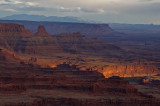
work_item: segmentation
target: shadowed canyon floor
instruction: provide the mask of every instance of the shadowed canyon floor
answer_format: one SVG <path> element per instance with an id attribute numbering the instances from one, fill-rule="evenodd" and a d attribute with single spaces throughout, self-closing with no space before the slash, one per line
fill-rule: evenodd
<path id="1" fill-rule="evenodd" d="M 160 104 L 157 99 L 152 96 L 141 93 L 135 88 L 127 81 L 126 82 L 123 78 L 117 77 L 112 77 L 107 79 L 101 74 L 95 71 L 79 71 L 81 70 L 75 71 L 48 71 L 41 69 L 35 69 L 37 70 L 18 71 L 14 70 L 10 71 L 5 71 L 7 72 L 2 71 L 0 75 L 0 100 L 1 105 L 26 105 L 30 106 L 49 105 L 65 105 L 70 106 L 74 105 L 81 106 L 87 105 L 94 106 L 100 105 L 104 106 L 107 105 L 120 106 L 132 104 L 133 106 L 136 105 L 143 105 L 141 104 L 148 106 L 153 105 L 157 106 Z M 63 70 L 67 69 L 65 68 L 65 66 Z"/>

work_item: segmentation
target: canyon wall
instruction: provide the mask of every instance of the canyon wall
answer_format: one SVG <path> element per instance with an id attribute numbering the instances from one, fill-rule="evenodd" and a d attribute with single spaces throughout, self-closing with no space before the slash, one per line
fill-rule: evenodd
<path id="1" fill-rule="evenodd" d="M 0 36 L 23 36 L 24 37 L 29 36 L 27 37 L 32 36 L 32 34 L 29 30 L 25 29 L 24 25 L 12 24 L 0 24 Z"/>
<path id="2" fill-rule="evenodd" d="M 16 72 L 18 71 L 10 72 L 6 72 L 0 73 L 0 94 L 1 92 L 0 99 L 0 105 L 24 105 L 31 106 L 48 105 L 52 105 L 59 106 L 57 105 L 75 106 L 73 105 L 80 106 L 85 106 L 83 105 L 91 106 L 104 105 L 116 106 L 114 105 L 122 106 L 130 104 L 133 104 L 130 106 L 141 105 L 149 106 L 152 105 L 159 106 L 159 103 L 154 97 L 138 92 L 138 90 L 122 78 L 118 77 L 111 77 L 106 79 L 103 75 L 97 72 L 87 71 L 89 72 L 83 71 L 70 71 L 66 72 L 62 71 L 56 71 L 52 73 L 43 73 L 40 71 L 35 71 L 31 73 L 29 71 L 24 71 Z M 81 77 L 84 75 L 86 77 Z M 10 98 L 14 98 L 15 99 L 10 99 Z M 90 76 L 94 76 L 94 78 L 92 77 Z"/>
<path id="3" fill-rule="evenodd" d="M 103 69 L 98 71 L 102 73 L 104 73 L 102 74 L 106 77 L 116 76 L 127 77 L 134 77 L 149 76 L 156 75 L 160 73 L 160 71 L 156 66 L 148 64 L 138 64 L 134 65 L 109 65 L 102 68 Z"/>
<path id="4" fill-rule="evenodd" d="M 67 33 L 63 33 L 59 35 L 55 36 L 51 36 L 45 29 L 44 26 L 39 26 L 37 32 L 34 34 L 25 29 L 23 25 L 13 24 L 0 24 L 2 28 L 0 29 L 2 30 L 0 33 L 1 37 L 0 38 L 0 46 L 2 46 L 10 50 L 14 51 L 18 53 L 35 54 L 48 55 L 52 55 L 55 53 L 84 53 L 82 52 L 89 53 L 98 53 L 104 54 L 105 52 L 112 51 L 112 50 L 119 51 L 120 49 L 119 47 L 109 44 L 103 42 L 97 39 L 89 38 L 86 37 L 80 33 L 70 33 L 72 34 Z"/>

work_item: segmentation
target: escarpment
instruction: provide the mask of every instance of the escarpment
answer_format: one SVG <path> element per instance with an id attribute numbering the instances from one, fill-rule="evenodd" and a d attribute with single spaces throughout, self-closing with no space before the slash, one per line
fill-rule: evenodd
<path id="1" fill-rule="evenodd" d="M 23 25 L 33 33 L 36 33 L 37 32 L 37 28 L 40 24 L 41 25 L 45 26 L 46 30 L 51 34 L 69 33 L 80 32 L 84 35 L 86 35 L 88 37 L 103 37 L 114 36 L 117 32 L 111 28 L 108 24 L 95 24 L 87 23 L 89 24 L 85 23 L 69 23 L 63 22 L 65 23 L 61 22 L 41 22 L 27 21 L 23 21 L 13 20 L 15 21 L 0 20 L 0 22 L 5 23 L 12 23 L 21 24 Z"/>
<path id="2" fill-rule="evenodd" d="M 70 33 L 72 34 L 67 33 L 63 33 L 59 35 L 52 35 L 52 36 L 45 30 L 44 26 L 40 26 L 39 25 L 38 30 L 35 34 L 30 34 L 32 33 L 25 29 L 23 25 L 11 24 L 1 24 L 1 30 L 0 35 L 4 35 L 0 37 L 0 45 L 10 50 L 14 51 L 18 53 L 29 54 L 53 55 L 55 53 L 72 53 L 70 54 L 79 53 L 91 53 L 105 54 L 105 53 L 113 50 L 118 51 L 120 51 L 120 48 L 116 46 L 109 44 L 103 42 L 97 39 L 89 38 L 86 37 L 80 33 Z"/>
<path id="3" fill-rule="evenodd" d="M 26 37 L 30 37 L 34 35 L 29 31 L 30 30 L 25 29 L 24 25 L 12 24 L 4 24 L 0 23 L 0 36 L 17 36 Z"/>
<path id="4" fill-rule="evenodd" d="M 159 69 L 155 66 L 151 64 L 139 64 L 131 65 L 133 64 L 130 64 L 126 65 L 111 65 L 103 67 L 101 71 L 100 69 L 99 72 L 103 73 L 105 77 L 117 76 L 126 77 L 136 77 L 149 76 L 156 75 L 160 73 Z"/>

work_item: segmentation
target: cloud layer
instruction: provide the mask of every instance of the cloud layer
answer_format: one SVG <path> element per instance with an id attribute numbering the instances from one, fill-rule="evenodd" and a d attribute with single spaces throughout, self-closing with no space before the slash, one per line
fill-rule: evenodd
<path id="1" fill-rule="evenodd" d="M 0 11 L 1 17 L 8 15 L 17 14 L 33 14 L 53 16 L 68 16 L 81 17 L 81 18 L 93 20 L 101 22 L 110 22 L 131 23 L 149 23 L 160 24 L 160 0 L 0 0 Z"/>

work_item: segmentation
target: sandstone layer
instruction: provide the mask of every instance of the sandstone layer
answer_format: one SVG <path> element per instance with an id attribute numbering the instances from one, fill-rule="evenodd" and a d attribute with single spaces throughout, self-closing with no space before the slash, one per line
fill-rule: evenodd
<path id="1" fill-rule="evenodd" d="M 28 71 L 22 71 L 2 72 L 0 75 L 0 94 L 1 92 L 0 99 L 0 104 L 3 105 L 25 105 L 32 106 L 47 105 L 45 106 L 52 105 L 57 105 L 55 106 L 62 105 L 70 106 L 74 105 L 81 106 L 87 105 L 90 106 L 103 105 L 101 106 L 109 105 L 113 106 L 118 105 L 122 106 L 130 104 L 135 105 L 142 105 L 142 104 L 147 106 L 154 105 L 159 105 L 159 102 L 154 97 L 141 93 L 135 88 L 122 78 L 118 77 L 113 77 L 106 79 L 105 79 L 103 75 L 97 72 L 92 71 L 86 72 L 88 71 L 47 71 L 47 69 L 34 69 L 36 70 Z M 10 98 L 14 98 L 15 99 L 10 99 Z"/>
<path id="2" fill-rule="evenodd" d="M 28 37 L 32 36 L 32 34 L 29 30 L 25 29 L 24 25 L 12 24 L 0 24 L 0 36 L 19 36 Z"/>
<path id="3" fill-rule="evenodd" d="M 101 71 L 100 69 L 99 72 L 103 73 L 105 77 L 117 76 L 126 77 L 138 77 L 147 76 L 151 76 L 159 74 L 159 70 L 156 66 L 149 64 L 136 64 L 134 65 L 112 65 L 103 67 Z"/>

